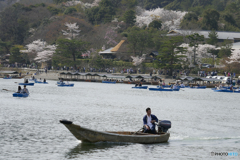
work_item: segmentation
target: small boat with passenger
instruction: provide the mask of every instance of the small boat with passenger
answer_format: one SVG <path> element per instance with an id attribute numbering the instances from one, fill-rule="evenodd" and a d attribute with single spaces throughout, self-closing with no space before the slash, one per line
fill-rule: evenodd
<path id="1" fill-rule="evenodd" d="M 73 124 L 73 122 L 66 120 L 60 120 L 60 124 L 61 122 L 77 139 L 82 141 L 85 142 L 89 142 L 93 143 L 98 142 L 115 142 L 138 143 L 145 144 L 162 143 L 167 142 L 170 136 L 170 133 L 168 133 L 168 129 L 171 128 L 171 122 L 169 121 L 160 121 L 158 124 L 158 130 L 157 134 L 144 133 L 143 131 L 132 132 L 126 131 L 128 132 L 121 131 L 117 132 L 111 131 L 98 131 L 86 128 L 79 125 Z"/>
<path id="2" fill-rule="evenodd" d="M 15 92 L 17 93 L 13 93 L 13 97 L 28 97 L 30 95 L 26 93 L 19 93 Z"/>
<path id="3" fill-rule="evenodd" d="M 71 83 L 61 83 L 56 86 L 61 87 L 73 87 L 75 85 L 73 83 L 69 84 Z"/>
<path id="4" fill-rule="evenodd" d="M 213 91 L 216 92 L 227 92 L 230 93 L 228 92 L 233 93 L 240 93 L 240 90 L 236 90 L 222 89 L 217 89 Z"/>
<path id="5" fill-rule="evenodd" d="M 147 86 L 138 86 L 134 87 L 131 88 L 135 89 L 147 89 L 149 87 Z"/>
<path id="6" fill-rule="evenodd" d="M 158 87 L 160 88 L 149 88 L 150 91 L 179 91 L 180 89 L 179 88 L 175 89 L 171 89 L 170 87 L 170 89 L 162 88 Z"/>
<path id="7" fill-rule="evenodd" d="M 35 83 L 46 84 L 48 84 L 48 82 L 46 82 L 35 80 Z"/>

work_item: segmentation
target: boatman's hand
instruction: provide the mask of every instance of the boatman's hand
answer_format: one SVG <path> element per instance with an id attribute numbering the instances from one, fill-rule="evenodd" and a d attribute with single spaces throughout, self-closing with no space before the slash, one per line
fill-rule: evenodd
<path id="1" fill-rule="evenodd" d="M 146 129 L 150 130 L 149 126 L 147 125 L 145 125 Z"/>
<path id="2" fill-rule="evenodd" d="M 153 120 L 150 122 L 153 123 L 157 121 Z"/>

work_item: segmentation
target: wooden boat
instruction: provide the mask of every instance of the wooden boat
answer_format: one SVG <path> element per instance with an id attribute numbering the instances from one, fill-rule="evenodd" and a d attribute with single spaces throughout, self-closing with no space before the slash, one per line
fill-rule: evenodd
<path id="1" fill-rule="evenodd" d="M 102 83 L 106 83 L 115 84 L 117 82 L 115 81 L 102 81 Z"/>
<path id="2" fill-rule="evenodd" d="M 147 89 L 149 87 L 147 86 L 139 86 L 135 87 L 131 87 L 134 89 Z"/>
<path id="3" fill-rule="evenodd" d="M 19 85 L 34 86 L 34 83 L 19 83 Z"/>
<path id="4" fill-rule="evenodd" d="M 58 87 L 73 87 L 75 85 L 73 84 L 58 84 Z"/>
<path id="5" fill-rule="evenodd" d="M 79 140 L 83 141 L 84 142 L 90 142 L 94 143 L 97 142 L 119 142 L 136 143 L 149 144 L 158 143 L 162 143 L 167 142 L 170 136 L 170 133 L 155 134 L 151 134 L 139 132 L 117 132 L 105 131 L 107 132 L 101 131 L 97 131 L 90 129 L 74 124 L 70 121 L 64 120 L 60 120 L 61 123 L 65 125 L 68 130 Z"/>
<path id="6" fill-rule="evenodd" d="M 13 97 L 28 97 L 28 94 L 26 93 L 13 93 Z"/>
<path id="7" fill-rule="evenodd" d="M 149 88 L 150 91 L 179 91 L 181 89 L 177 88 L 179 89 L 173 89 L 169 88 L 171 89 L 161 88 Z"/>

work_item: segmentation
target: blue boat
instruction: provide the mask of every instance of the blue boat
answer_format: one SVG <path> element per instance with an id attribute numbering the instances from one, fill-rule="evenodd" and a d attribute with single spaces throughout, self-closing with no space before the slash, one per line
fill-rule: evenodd
<path id="1" fill-rule="evenodd" d="M 214 90 L 214 92 L 225 92 L 236 93 L 240 93 L 240 90 L 236 91 L 225 89 L 221 89 L 219 90 Z"/>
<path id="2" fill-rule="evenodd" d="M 131 87 L 134 89 L 147 89 L 149 87 L 147 86 L 139 86 L 135 87 Z"/>
<path id="3" fill-rule="evenodd" d="M 5 77 L 2 79 L 12 79 L 12 77 Z"/>
<path id="4" fill-rule="evenodd" d="M 19 83 L 19 85 L 34 86 L 34 83 Z"/>
<path id="5" fill-rule="evenodd" d="M 13 97 L 28 97 L 29 95 L 30 94 L 24 93 L 13 93 Z"/>
<path id="6" fill-rule="evenodd" d="M 171 89 L 157 88 L 149 88 L 150 91 L 179 91 L 181 89 Z"/>
<path id="7" fill-rule="evenodd" d="M 57 84 L 66 84 L 63 82 L 57 82 Z"/>
<path id="8" fill-rule="evenodd" d="M 35 80 L 35 83 L 48 84 L 48 82 L 44 82 Z"/>
<path id="9" fill-rule="evenodd" d="M 206 89 L 206 86 L 195 86 L 191 87 L 189 86 L 184 88 L 198 89 Z"/>
<path id="10" fill-rule="evenodd" d="M 117 82 L 115 81 L 102 81 L 102 83 L 106 83 L 115 84 Z"/>
<path id="11" fill-rule="evenodd" d="M 73 84 L 58 84 L 58 87 L 73 87 L 75 85 Z"/>

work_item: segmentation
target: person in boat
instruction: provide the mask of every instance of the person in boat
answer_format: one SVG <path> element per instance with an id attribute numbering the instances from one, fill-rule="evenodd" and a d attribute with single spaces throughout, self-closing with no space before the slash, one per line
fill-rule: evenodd
<path id="1" fill-rule="evenodd" d="M 136 88 L 138 85 L 138 83 L 136 83 L 135 86 Z"/>
<path id="2" fill-rule="evenodd" d="M 200 86 L 197 82 L 197 87 L 199 87 Z"/>
<path id="3" fill-rule="evenodd" d="M 24 83 L 28 83 L 28 79 L 26 79 Z"/>
<path id="4" fill-rule="evenodd" d="M 233 91 L 233 85 L 231 83 L 230 88 L 230 90 Z"/>
<path id="5" fill-rule="evenodd" d="M 165 82 L 163 81 L 162 85 L 165 86 Z"/>
<path id="6" fill-rule="evenodd" d="M 21 91 L 21 93 L 25 93 L 29 94 L 29 92 L 27 88 L 26 89 L 26 85 L 24 85 L 24 87 Z"/>
<path id="7" fill-rule="evenodd" d="M 33 75 L 32 79 L 35 80 L 35 77 Z"/>
<path id="8" fill-rule="evenodd" d="M 20 85 L 19 87 L 18 85 L 18 91 L 15 93 L 21 93 L 21 89 L 22 90 Z"/>
<path id="9" fill-rule="evenodd" d="M 185 87 L 185 84 L 184 86 L 183 81 L 180 86 L 183 87 Z"/>
<path id="10" fill-rule="evenodd" d="M 143 84 L 139 83 L 139 87 L 143 86 L 141 85 Z"/>
<path id="11" fill-rule="evenodd" d="M 147 114 L 143 117 L 143 123 L 144 133 L 149 133 L 156 134 L 155 123 L 156 122 L 158 122 L 158 119 L 155 115 L 151 114 L 151 109 L 149 108 L 147 108 L 146 111 Z"/>
<path id="12" fill-rule="evenodd" d="M 177 85 L 175 83 L 173 86 L 173 89 L 177 89 Z"/>
<path id="13" fill-rule="evenodd" d="M 46 83 L 46 79 L 44 78 L 43 82 Z"/>

